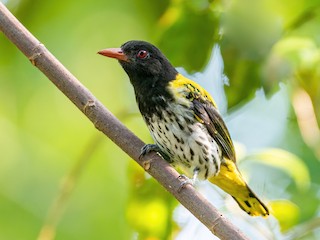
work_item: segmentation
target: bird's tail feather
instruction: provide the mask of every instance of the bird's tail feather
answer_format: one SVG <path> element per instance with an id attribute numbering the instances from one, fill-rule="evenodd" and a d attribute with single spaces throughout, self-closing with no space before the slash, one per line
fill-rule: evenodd
<path id="1" fill-rule="evenodd" d="M 252 216 L 263 216 L 265 217 L 269 215 L 269 211 L 265 204 L 260 200 L 248 186 L 243 179 L 234 162 L 228 159 L 226 159 L 225 163 L 222 163 L 221 166 L 220 171 L 218 175 L 210 178 L 208 180 L 219 187 L 223 190 L 231 195 L 243 210 Z"/>

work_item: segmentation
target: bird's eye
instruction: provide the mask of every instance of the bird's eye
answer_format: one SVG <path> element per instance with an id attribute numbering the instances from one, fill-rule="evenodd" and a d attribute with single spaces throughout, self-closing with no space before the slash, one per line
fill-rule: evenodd
<path id="1" fill-rule="evenodd" d="M 149 55 L 149 53 L 148 52 L 144 50 L 140 50 L 137 55 L 138 58 L 143 59 L 147 58 Z"/>

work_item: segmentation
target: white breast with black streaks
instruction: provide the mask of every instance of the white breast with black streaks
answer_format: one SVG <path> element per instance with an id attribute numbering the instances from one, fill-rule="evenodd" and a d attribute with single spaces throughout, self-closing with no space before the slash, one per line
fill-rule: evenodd
<path id="1" fill-rule="evenodd" d="M 205 125 L 196 120 L 192 110 L 181 104 L 177 104 L 169 103 L 165 111 L 162 111 L 162 114 L 155 114 L 147 121 L 148 127 L 155 142 L 165 154 L 169 155 L 173 165 L 179 167 L 188 177 L 192 177 L 195 170 L 199 171 L 198 179 L 205 179 L 218 173 L 220 168 L 221 160 L 221 151 L 219 147 L 206 129 Z"/>

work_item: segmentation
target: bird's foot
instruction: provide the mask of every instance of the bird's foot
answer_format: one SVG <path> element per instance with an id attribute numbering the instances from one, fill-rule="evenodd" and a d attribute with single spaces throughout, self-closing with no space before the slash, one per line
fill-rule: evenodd
<path id="1" fill-rule="evenodd" d="M 160 154 L 164 160 L 165 160 L 170 163 L 172 163 L 172 161 L 168 155 L 162 152 L 158 145 L 154 144 L 147 144 L 142 147 L 141 152 L 139 158 L 140 159 L 150 152 L 153 151 L 154 151 Z"/>
<path id="2" fill-rule="evenodd" d="M 182 174 L 177 178 L 180 180 L 182 180 L 178 189 L 178 192 L 181 192 L 182 189 L 186 187 L 187 184 L 188 186 L 188 184 L 193 186 L 195 181 L 194 180 L 193 178 L 191 179 L 186 176 L 183 174 Z"/>
<path id="3" fill-rule="evenodd" d="M 140 159 L 150 152 L 152 151 L 156 151 L 156 152 L 160 151 L 159 147 L 155 144 L 147 144 L 143 146 L 141 150 L 141 152 L 139 158 Z"/>
<path id="4" fill-rule="evenodd" d="M 179 179 L 183 179 L 183 180 L 180 185 L 178 189 L 178 192 L 180 192 L 185 186 L 189 184 L 193 186 L 194 186 L 195 183 L 197 179 L 200 169 L 197 166 L 193 171 L 193 178 L 191 179 L 187 177 L 184 175 L 183 174 L 178 177 Z"/>

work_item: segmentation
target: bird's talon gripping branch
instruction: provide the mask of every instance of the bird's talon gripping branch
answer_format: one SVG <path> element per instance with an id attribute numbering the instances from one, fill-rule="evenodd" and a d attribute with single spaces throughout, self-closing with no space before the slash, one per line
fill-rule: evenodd
<path id="1" fill-rule="evenodd" d="M 196 181 L 200 170 L 199 167 L 196 167 L 193 171 L 193 178 L 191 179 L 182 174 L 179 177 L 179 179 L 184 179 L 179 187 L 178 192 L 179 192 L 188 184 L 192 185 L 193 187 Z"/>
<path id="2" fill-rule="evenodd" d="M 154 144 L 146 144 L 146 145 L 142 147 L 141 152 L 139 158 L 140 159 L 150 152 L 153 151 L 157 152 L 163 159 L 170 163 L 172 163 L 172 161 L 169 156 L 162 151 L 161 150 L 158 145 Z"/>
<path id="3" fill-rule="evenodd" d="M 141 159 L 147 154 L 152 151 L 158 152 L 160 151 L 159 147 L 155 144 L 147 144 L 143 146 L 141 150 L 141 152 L 139 158 L 140 159 Z"/>
<path id="4" fill-rule="evenodd" d="M 179 175 L 178 179 L 181 180 L 188 180 L 189 178 L 183 174 L 182 174 L 180 175 Z"/>
<path id="5" fill-rule="evenodd" d="M 178 189 L 178 192 L 181 192 L 182 189 L 186 187 L 185 186 L 189 184 L 193 186 L 194 185 L 194 181 L 193 179 L 189 179 L 189 178 L 182 174 L 177 178 L 181 180 L 182 180 Z"/>

